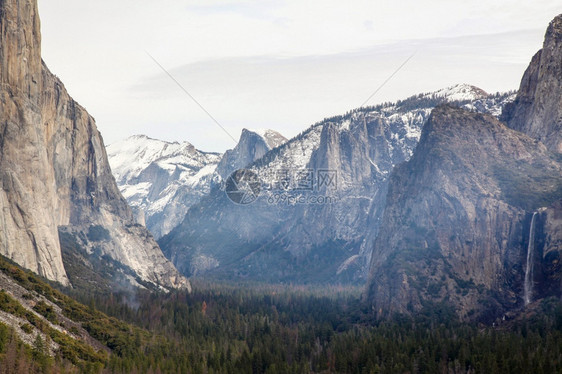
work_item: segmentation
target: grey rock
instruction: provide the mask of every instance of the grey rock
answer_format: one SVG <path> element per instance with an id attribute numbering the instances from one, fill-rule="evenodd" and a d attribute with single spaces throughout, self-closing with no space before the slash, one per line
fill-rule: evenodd
<path id="1" fill-rule="evenodd" d="M 234 149 L 226 151 L 216 169 L 216 173 L 220 178 L 220 180 L 225 180 L 232 172 L 245 167 L 264 156 L 268 152 L 286 142 L 288 140 L 278 132 L 271 130 L 253 130 L 243 129 L 239 141 Z"/>
<path id="2" fill-rule="evenodd" d="M 435 109 L 424 129 L 420 143 L 411 161 L 399 167 L 392 173 L 381 230 L 374 243 L 369 280 L 366 296 L 381 317 L 395 312 L 411 313 L 443 301 L 452 306 L 461 318 L 491 320 L 509 310 L 516 310 L 524 306 L 525 275 L 531 267 L 528 285 L 533 290 L 531 302 L 545 297 L 562 295 L 560 256 L 562 237 L 562 140 L 560 132 L 562 103 L 562 14 L 553 20 L 547 30 L 543 49 L 535 55 L 526 71 L 515 99 L 506 105 L 501 116 L 503 123 L 489 117 L 446 107 Z"/>
<path id="3" fill-rule="evenodd" d="M 59 227 L 78 234 L 86 232 L 92 226 L 98 225 L 107 229 L 111 238 L 100 248 L 103 255 L 108 255 L 135 270 L 141 279 L 163 288 L 188 288 L 189 284 L 164 257 L 150 234 L 142 227 L 135 224 L 133 213 L 118 190 L 109 166 L 103 141 L 92 117 L 70 97 L 60 80 L 51 73 L 41 59 L 39 19 L 36 0 L 15 1 L 8 0 L 0 2 L 0 135 L 0 173 L 1 179 L 0 200 L 2 211 L 0 215 L 0 253 L 47 278 L 68 285 L 69 281 L 64 269 L 58 234 Z"/>
<path id="4" fill-rule="evenodd" d="M 434 110 L 424 128 L 420 142 L 412 159 L 394 170 L 391 177 L 384 216 L 372 255 L 367 296 L 381 317 L 395 312 L 408 313 L 417 311 L 429 303 L 447 302 L 455 308 L 461 318 L 483 318 L 521 306 L 527 244 L 524 239 L 529 234 L 529 224 L 533 212 L 554 202 L 562 196 L 562 166 L 545 146 L 521 133 L 510 129 L 493 117 L 444 106 Z"/>
<path id="5" fill-rule="evenodd" d="M 550 24 L 546 32 L 543 48 L 534 56 L 522 79 L 517 97 L 513 103 L 507 107 L 503 118 L 511 128 L 518 130 L 542 142 L 553 152 L 562 154 L 562 24 L 562 15 L 558 15 Z"/>

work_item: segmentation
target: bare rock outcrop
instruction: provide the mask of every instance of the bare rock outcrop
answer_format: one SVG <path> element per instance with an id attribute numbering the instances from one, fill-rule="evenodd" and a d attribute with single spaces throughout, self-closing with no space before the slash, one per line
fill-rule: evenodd
<path id="1" fill-rule="evenodd" d="M 446 106 L 435 109 L 424 128 L 420 142 L 412 159 L 395 170 L 391 177 L 384 216 L 379 235 L 376 239 L 372 256 L 368 293 L 376 311 L 382 315 L 398 312 L 407 313 L 419 310 L 430 302 L 446 302 L 455 307 L 460 316 L 466 318 L 498 313 L 522 305 L 524 276 L 530 223 L 533 212 L 555 203 L 562 186 L 562 166 L 543 144 L 519 132 L 510 129 L 493 117 Z"/>
<path id="2" fill-rule="evenodd" d="M 524 133 L 542 142 L 553 152 L 562 154 L 562 13 L 551 22 L 546 32 L 543 48 L 534 56 L 522 79 L 518 94 L 514 102 L 506 108 L 503 119 L 507 122 L 508 126 Z"/>
<path id="3" fill-rule="evenodd" d="M 165 259 L 155 241 L 142 226 L 136 225 L 131 210 L 119 192 L 109 166 L 103 140 L 92 117 L 70 97 L 60 80 L 50 72 L 41 59 L 41 43 L 40 26 L 36 0 L 3 0 L 0 4 L 0 198 L 0 253 L 47 278 L 69 285 L 62 258 L 58 230 L 62 228 L 79 236 L 93 227 L 103 227 L 109 234 L 108 240 L 96 246 L 100 255 L 107 255 L 133 270 L 145 282 L 166 288 L 189 287 L 188 281 L 179 275 L 171 263 Z"/>

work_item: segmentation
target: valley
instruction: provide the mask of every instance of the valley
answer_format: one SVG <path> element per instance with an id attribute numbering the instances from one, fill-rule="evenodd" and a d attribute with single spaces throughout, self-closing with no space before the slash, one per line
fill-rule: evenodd
<path id="1" fill-rule="evenodd" d="M 106 146 L 92 115 L 72 98 L 61 80 L 43 62 L 41 29 L 37 0 L 1 0 L 0 15 L 0 374 L 36 373 L 561 373 L 562 365 L 562 14 L 554 18 L 547 27 L 542 48 L 530 61 L 517 91 L 489 93 L 467 82 L 377 105 L 361 107 L 318 121 L 289 139 L 274 129 L 242 128 L 236 145 L 221 153 L 200 150 L 187 140 L 167 141 L 138 134 Z"/>

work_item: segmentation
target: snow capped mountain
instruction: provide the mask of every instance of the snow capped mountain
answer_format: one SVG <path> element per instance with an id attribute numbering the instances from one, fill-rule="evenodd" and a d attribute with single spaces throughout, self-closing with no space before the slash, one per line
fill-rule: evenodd
<path id="1" fill-rule="evenodd" d="M 305 281 L 326 282 L 357 280 L 365 276 L 370 257 L 370 244 L 376 235 L 385 205 L 388 176 L 395 166 L 410 159 L 420 139 L 421 130 L 432 110 L 440 104 L 453 103 L 458 106 L 467 106 L 471 110 L 499 114 L 504 103 L 513 99 L 511 94 L 487 95 L 484 91 L 469 85 L 457 85 L 437 92 L 422 94 L 397 102 L 357 109 L 344 115 L 327 119 L 314 125 L 296 137 L 273 149 L 249 166 L 259 177 L 263 187 L 258 199 L 251 205 L 237 206 L 227 199 L 223 190 L 215 189 L 187 214 L 183 223 L 159 241 L 164 251 L 181 272 L 192 275 L 211 270 L 222 276 L 293 282 Z M 323 184 L 329 176 L 335 181 L 331 189 Z M 292 188 L 304 181 L 307 188 Z M 297 175 L 304 176 L 303 180 L 294 182 Z"/>
<path id="2" fill-rule="evenodd" d="M 287 139 L 274 130 L 250 130 L 244 129 L 236 147 L 223 155 L 216 153 L 209 153 L 198 150 L 188 142 L 169 142 L 153 139 L 143 135 L 135 135 L 107 147 L 109 161 L 120 190 L 129 203 L 135 210 L 139 221 L 145 224 L 156 238 L 160 238 L 180 223 L 189 208 L 210 192 L 211 184 L 227 177 L 232 172 L 253 162 L 272 149 L 284 143 Z"/>
<path id="3" fill-rule="evenodd" d="M 200 169 L 211 162 L 216 161 L 220 158 L 220 154 L 201 152 L 188 142 L 174 143 L 153 139 L 143 135 L 135 135 L 124 140 L 110 145 L 107 147 L 112 160 L 111 167 L 118 183 L 123 184 L 141 178 L 142 173 L 152 164 L 156 164 L 161 168 L 171 173 L 175 172 L 177 168 L 189 169 Z"/>
<path id="4" fill-rule="evenodd" d="M 341 116 L 330 118 L 315 124 L 274 151 L 267 154 L 253 165 L 253 169 L 265 177 L 272 174 L 263 170 L 269 169 L 274 170 L 288 167 L 295 168 L 307 168 L 314 153 L 318 148 L 321 142 L 321 134 L 326 124 L 333 124 L 340 135 L 345 133 L 349 133 L 353 124 L 360 122 L 368 123 L 374 121 L 379 121 L 379 131 L 384 132 L 388 142 L 385 146 L 388 158 L 389 164 L 380 169 L 378 164 L 386 162 L 381 159 L 371 164 L 382 174 L 386 174 L 396 164 L 407 160 L 411 155 L 420 138 L 423 125 L 435 106 L 446 103 L 452 103 L 469 110 L 484 113 L 489 113 L 497 117 L 501 116 L 501 110 L 505 104 L 513 101 L 515 97 L 515 92 L 490 95 L 481 89 L 467 84 L 459 84 L 430 93 L 421 94 L 393 103 L 388 103 L 366 108 L 360 108 Z"/>
<path id="5" fill-rule="evenodd" d="M 119 142 L 112 144 L 107 147 L 109 161 L 118 185 L 123 195 L 135 210 L 141 222 L 145 216 L 146 225 L 157 239 L 167 233 L 181 221 L 187 209 L 209 191 L 211 180 L 216 167 L 221 158 L 221 154 L 201 152 L 188 142 L 174 143 L 153 139 L 143 135 L 136 135 Z"/>
<path id="6" fill-rule="evenodd" d="M 467 84 L 458 84 L 453 86 L 442 89 L 432 93 L 428 93 L 422 96 L 426 97 L 438 97 L 443 99 L 449 102 L 472 101 L 487 98 L 489 95 L 483 90 L 477 87 Z"/>

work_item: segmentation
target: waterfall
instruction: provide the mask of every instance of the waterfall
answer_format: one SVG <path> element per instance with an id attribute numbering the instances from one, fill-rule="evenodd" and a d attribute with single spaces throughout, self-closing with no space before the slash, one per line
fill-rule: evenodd
<path id="1" fill-rule="evenodd" d="M 535 234 L 534 229 L 537 212 L 534 212 L 531 220 L 529 234 L 529 239 L 527 251 L 526 268 L 525 272 L 524 285 L 524 300 L 526 306 L 532 301 L 533 283 L 533 269 L 534 247 L 534 241 Z"/>

